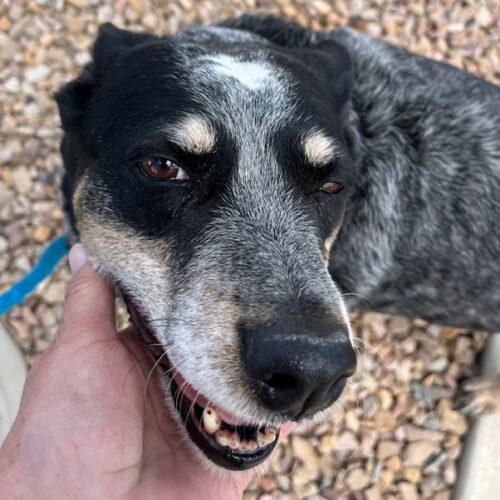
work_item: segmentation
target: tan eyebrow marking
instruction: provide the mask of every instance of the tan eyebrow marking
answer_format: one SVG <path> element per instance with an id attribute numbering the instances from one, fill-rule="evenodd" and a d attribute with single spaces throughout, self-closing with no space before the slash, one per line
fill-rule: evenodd
<path id="1" fill-rule="evenodd" d="M 314 128 L 305 137 L 303 144 L 305 156 L 308 162 L 315 166 L 320 167 L 325 165 L 334 159 L 338 154 L 338 145 L 336 141 L 328 136 L 323 132 Z"/>
<path id="2" fill-rule="evenodd" d="M 171 135 L 172 140 L 179 144 L 183 149 L 196 154 L 208 153 L 214 150 L 216 143 L 216 137 L 215 132 L 211 124 L 202 117 L 194 115 L 187 115 L 175 125 L 169 127 L 168 131 Z"/>

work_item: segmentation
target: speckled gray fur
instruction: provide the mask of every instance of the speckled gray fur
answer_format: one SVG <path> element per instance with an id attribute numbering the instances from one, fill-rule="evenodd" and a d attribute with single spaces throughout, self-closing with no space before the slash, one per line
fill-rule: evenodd
<path id="1" fill-rule="evenodd" d="M 331 271 L 344 292 L 362 294 L 367 300 L 354 296 L 345 297 L 350 306 L 421 317 L 446 324 L 496 331 L 500 330 L 500 90 L 491 84 L 450 66 L 421 57 L 345 29 L 339 29 L 329 35 L 347 47 L 353 60 L 355 73 L 351 121 L 359 137 L 360 152 L 355 179 L 356 184 L 339 237 L 332 250 Z"/>

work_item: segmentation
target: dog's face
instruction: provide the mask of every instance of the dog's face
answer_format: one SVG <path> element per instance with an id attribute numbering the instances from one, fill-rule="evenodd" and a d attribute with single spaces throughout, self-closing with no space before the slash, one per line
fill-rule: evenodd
<path id="1" fill-rule="evenodd" d="M 285 422 L 304 420 L 328 408 L 339 395 L 355 365 L 346 312 L 340 295 L 327 270 L 330 249 L 342 221 L 350 173 L 343 112 L 349 95 L 350 64 L 343 48 L 331 42 L 313 47 L 285 48 L 246 31 L 223 28 L 200 28 L 162 39 L 121 31 L 109 25 L 102 28 L 94 50 L 94 63 L 57 95 L 65 134 L 62 148 L 66 169 L 63 187 L 70 224 L 96 263 L 123 290 L 135 323 L 158 358 L 170 402 L 175 406 L 191 439 L 209 460 L 232 470 L 253 467 L 269 455 Z"/>

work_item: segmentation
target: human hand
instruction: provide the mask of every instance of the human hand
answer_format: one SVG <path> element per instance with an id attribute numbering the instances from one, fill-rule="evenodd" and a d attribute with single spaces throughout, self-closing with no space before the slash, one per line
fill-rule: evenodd
<path id="1" fill-rule="evenodd" d="M 251 477 L 251 473 L 226 473 L 216 477 L 195 459 L 180 438 L 177 426 L 164 406 L 156 375 L 152 374 L 146 391 L 146 382 L 154 364 L 132 327 L 121 333 L 116 332 L 114 321 L 114 295 L 112 287 L 92 269 L 82 248 L 79 244 L 70 251 L 70 264 L 74 275 L 67 292 L 62 319 L 54 341 L 37 359 L 28 375 L 18 416 L 0 451 L 0 497 L 14 499 L 71 499 L 75 498 L 96 499 L 130 498 L 147 499 L 222 499 L 240 498 Z"/>

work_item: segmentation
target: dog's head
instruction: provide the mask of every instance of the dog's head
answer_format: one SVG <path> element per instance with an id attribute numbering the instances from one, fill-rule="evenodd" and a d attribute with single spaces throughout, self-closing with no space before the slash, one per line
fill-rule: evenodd
<path id="1" fill-rule="evenodd" d="M 268 18 L 244 18 L 233 22 L 233 27 L 194 28 L 171 37 L 159 38 L 120 30 L 109 24 L 101 27 L 91 62 L 77 79 L 64 87 L 57 96 L 64 132 L 62 148 L 65 165 L 63 192 L 71 230 L 84 244 L 96 265 L 123 290 L 136 326 L 151 343 L 162 369 L 171 404 L 177 409 L 193 443 L 213 462 L 230 469 L 245 469 L 265 460 L 276 443 L 280 427 L 291 420 L 302 421 L 329 407 L 337 399 L 356 364 L 343 300 L 327 270 L 330 250 L 340 226 L 349 188 L 350 158 L 346 112 L 351 86 L 351 64 L 346 50 L 333 41 L 316 42 L 314 33 Z"/>

